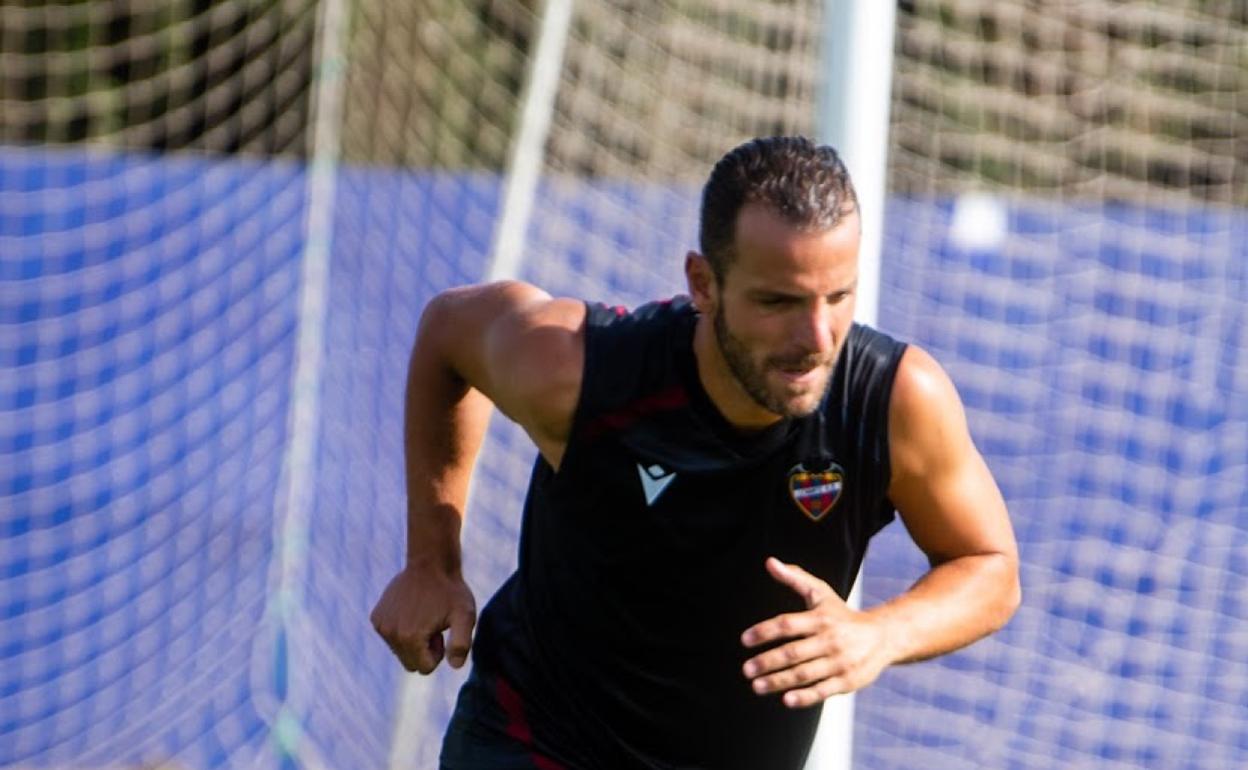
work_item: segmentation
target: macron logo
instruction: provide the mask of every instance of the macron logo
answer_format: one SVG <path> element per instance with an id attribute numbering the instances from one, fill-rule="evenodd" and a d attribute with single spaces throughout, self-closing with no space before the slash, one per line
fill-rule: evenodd
<path id="1" fill-rule="evenodd" d="M 651 506 L 674 479 L 676 473 L 667 471 L 658 464 L 653 464 L 647 467 L 637 464 L 647 505 Z"/>

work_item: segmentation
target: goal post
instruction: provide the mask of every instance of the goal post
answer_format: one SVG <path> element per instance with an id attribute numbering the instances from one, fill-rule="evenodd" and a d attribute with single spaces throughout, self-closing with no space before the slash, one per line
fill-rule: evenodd
<path id="1" fill-rule="evenodd" d="M 860 323 L 875 324 L 878 317 L 881 252 L 885 207 L 895 20 L 895 4 L 878 0 L 824 0 L 820 64 L 821 82 L 818 90 L 816 128 L 819 140 L 838 149 L 850 173 L 858 196 L 862 231 L 855 316 Z M 819 728 L 807 764 L 808 770 L 848 770 L 853 766 L 854 694 L 831 698 L 824 703 Z M 860 608 L 864 575 L 860 572 L 848 600 L 851 607 Z"/>

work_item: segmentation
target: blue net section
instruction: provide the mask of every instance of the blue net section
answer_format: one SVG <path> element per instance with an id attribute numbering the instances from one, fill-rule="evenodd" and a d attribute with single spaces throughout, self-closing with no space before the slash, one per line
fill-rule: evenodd
<path id="1" fill-rule="evenodd" d="M 0 536 L 0 765 L 47 766 L 123 764 L 152 766 L 173 758 L 192 766 L 222 766 L 242 761 L 263 745 L 267 732 L 250 696 L 252 641 L 262 620 L 273 531 L 272 510 L 286 431 L 304 196 L 301 170 L 295 167 L 7 150 L 0 152 Z"/>
<path id="2" fill-rule="evenodd" d="M 302 642 L 293 646 L 295 679 L 307 694 L 304 725 L 331 767 L 385 767 L 395 731 L 401 668 L 369 624 L 368 615 L 381 590 L 403 563 L 406 530 L 402 440 L 403 402 L 408 357 L 422 308 L 437 291 L 481 280 L 490 247 L 499 188 L 495 177 L 422 175 L 346 169 L 339 175 L 326 333 L 315 501 L 310 514 Z M 435 713 L 448 715 L 456 684 L 446 672 L 447 685 L 434 687 L 421 681 L 422 699 L 439 698 Z M 484 522 L 496 550 L 514 549 L 514 537 L 490 521 L 498 516 L 516 517 L 519 508 L 509 505 Z M 422 725 L 418 749 L 436 749 L 441 740 L 436 728 Z M 488 475 L 496 465 L 497 439 L 492 435 L 480 475 Z M 437 754 L 431 754 L 417 767 L 433 766 Z M 483 562 L 488 580 L 492 562 Z"/>
<path id="3" fill-rule="evenodd" d="M 290 540 L 281 523 L 290 434 L 307 190 L 300 165 L 9 150 L 0 156 L 0 766 L 385 767 L 398 749 L 402 766 L 431 769 L 462 671 L 409 679 L 368 626 L 368 610 L 403 558 L 402 396 L 409 348 L 423 305 L 439 290 L 485 277 L 501 190 L 496 177 L 345 168 L 338 171 L 311 497 L 304 540 Z M 1248 603 L 1248 226 L 1242 212 L 1017 204 L 1003 210 L 1008 227 L 997 243 L 958 241 L 952 201 L 893 200 L 888 208 L 880 326 L 928 348 L 948 368 L 963 395 L 974 435 L 1006 492 L 1022 549 L 1025 604 L 1005 631 L 954 656 L 889 671 L 857 700 L 856 767 L 1239 767 L 1248 762 Z M 631 305 L 681 291 L 683 253 L 696 243 L 697 190 L 552 180 L 541 188 L 526 243 L 523 276 L 554 292 Z M 514 566 L 519 513 L 535 450 L 518 429 L 496 417 L 478 467 L 464 540 L 467 572 L 480 606 Z M 868 605 L 905 589 L 926 567 L 899 525 L 877 539 L 865 572 Z M 273 572 L 285 548 L 296 548 L 301 578 L 295 597 L 278 596 Z"/>
<path id="4" fill-rule="evenodd" d="M 1248 229 L 1242 212 L 1213 209 L 1174 211 L 1109 206 L 1093 209 L 1036 204 L 1007 208 L 1009 231 L 995 248 L 966 248 L 950 237 L 951 205 L 899 199 L 889 208 L 880 325 L 933 351 L 959 385 L 974 434 L 1008 499 L 1022 554 L 1024 605 L 1005 631 L 958 654 L 921 665 L 894 669 L 860 697 L 856 730 L 857 764 L 869 768 L 949 767 L 1225 768 L 1248 762 L 1248 730 L 1242 694 L 1248 690 L 1248 530 Z M 867 605 L 904 589 L 925 564 L 895 526 L 877 540 L 865 572 Z"/>

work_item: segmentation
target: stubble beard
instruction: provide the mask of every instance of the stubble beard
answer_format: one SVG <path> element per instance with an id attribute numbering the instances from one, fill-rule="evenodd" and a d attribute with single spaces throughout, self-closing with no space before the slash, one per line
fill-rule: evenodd
<path id="1" fill-rule="evenodd" d="M 818 391 L 818 397 L 807 406 L 793 406 L 791 400 L 784 400 L 767 385 L 767 361 L 760 367 L 754 363 L 745 344 L 728 329 L 722 307 L 714 311 L 713 325 L 716 341 L 732 375 L 756 404 L 770 412 L 785 417 L 804 417 L 813 413 L 822 401 L 830 382 L 831 360 L 821 360 L 818 356 L 808 356 L 798 361 L 772 362 L 806 367 L 821 366 L 825 369 L 823 384 Z"/>

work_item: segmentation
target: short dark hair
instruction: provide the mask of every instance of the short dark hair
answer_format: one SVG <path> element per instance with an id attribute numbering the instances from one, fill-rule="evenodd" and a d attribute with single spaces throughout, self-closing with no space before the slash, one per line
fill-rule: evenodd
<path id="1" fill-rule="evenodd" d="M 728 152 L 714 167 L 703 189 L 700 223 L 700 250 L 709 262 L 717 280 L 722 282 L 726 270 L 734 258 L 735 227 L 739 212 L 747 203 L 760 203 L 799 229 L 819 232 L 830 229 L 858 208 L 857 196 L 847 170 L 833 147 L 817 145 L 806 137 L 776 136 L 753 139 Z"/>

